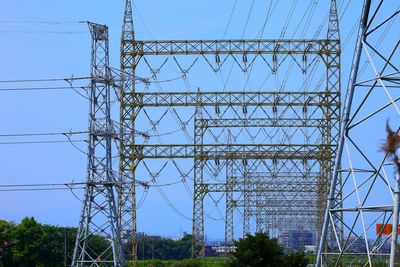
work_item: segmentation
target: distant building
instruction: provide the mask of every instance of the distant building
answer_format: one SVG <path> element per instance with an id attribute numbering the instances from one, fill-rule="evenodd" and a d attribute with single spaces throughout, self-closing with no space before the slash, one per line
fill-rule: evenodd
<path id="1" fill-rule="evenodd" d="M 304 249 L 304 253 L 307 254 L 316 254 L 317 250 L 317 247 L 314 245 L 306 245 Z"/>
<path id="2" fill-rule="evenodd" d="M 292 230 L 280 234 L 278 241 L 286 249 L 290 251 L 304 251 L 306 247 L 307 246 L 315 246 L 316 244 L 316 238 L 315 233 L 314 233 L 307 231 L 296 231 Z"/>
<path id="3" fill-rule="evenodd" d="M 187 231 L 183 231 L 182 236 L 182 238 L 187 236 L 188 234 L 188 232 Z"/>
<path id="4" fill-rule="evenodd" d="M 236 248 L 232 246 L 206 246 L 205 248 L 206 256 L 225 256 L 234 251 Z"/>
<path id="5" fill-rule="evenodd" d="M 164 237 L 153 235 L 149 235 L 143 232 L 137 232 L 136 236 L 137 240 L 141 240 L 145 238 L 146 239 L 161 239 Z"/>
<path id="6" fill-rule="evenodd" d="M 365 253 L 367 249 L 365 242 L 365 239 L 361 237 L 351 237 L 347 239 L 347 237 L 345 237 L 344 241 L 348 240 L 347 241 L 346 247 L 348 247 L 348 251 L 350 252 L 357 253 Z M 368 240 L 368 244 L 369 250 L 375 253 L 380 253 L 389 254 L 390 252 L 391 246 L 390 241 L 386 240 L 387 241 L 382 244 L 382 240 L 378 241 L 380 242 L 375 243 L 375 240 Z"/>

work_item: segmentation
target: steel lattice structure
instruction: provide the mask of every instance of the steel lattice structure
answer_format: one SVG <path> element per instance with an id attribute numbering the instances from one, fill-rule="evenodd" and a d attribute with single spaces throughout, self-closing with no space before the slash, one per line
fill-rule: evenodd
<path id="1" fill-rule="evenodd" d="M 356 262 L 363 266 L 372 266 L 382 260 L 386 265 L 390 250 L 393 256 L 398 245 L 396 238 L 384 233 L 378 226 L 392 223 L 397 224 L 394 214 L 394 208 L 393 202 L 397 191 L 395 179 L 391 178 L 393 172 L 398 173 L 386 154 L 378 151 L 381 140 L 386 136 L 385 129 L 387 120 L 398 127 L 400 114 L 398 104 L 399 97 L 400 65 L 399 51 L 400 41 L 398 33 L 400 11 L 398 5 L 391 1 L 377 1 L 365 0 L 362 13 L 350 80 L 347 90 L 342 121 L 341 135 L 324 221 L 322 235 L 319 248 L 317 266 L 346 266 Z M 392 236 L 396 234 L 397 227 L 393 227 Z M 390 266 L 394 266 L 394 257 L 390 261 Z M 388 249 L 392 240 L 392 248 Z"/>
<path id="2" fill-rule="evenodd" d="M 89 23 L 89 27 L 92 37 L 91 74 L 89 128 L 89 135 L 87 181 L 73 257 L 72 266 L 125 266 L 120 233 L 115 195 L 115 189 L 118 182 L 112 170 L 112 141 L 115 137 L 115 133 L 111 119 L 110 110 L 110 90 L 112 82 L 112 78 L 109 67 L 108 27 L 103 25 Z M 103 242 L 103 246 L 98 245 Z"/>
<path id="3" fill-rule="evenodd" d="M 291 172 L 273 171 L 273 168 L 278 164 L 271 164 L 271 168 L 266 172 L 249 172 L 248 169 L 260 169 L 260 166 L 252 166 L 247 162 L 244 163 L 236 161 L 231 165 L 236 164 L 234 168 L 237 172 L 237 176 L 230 177 L 226 186 L 226 193 L 229 194 L 231 201 L 227 204 L 230 208 L 226 218 L 225 235 L 226 233 L 226 244 L 232 245 L 234 239 L 233 208 L 243 208 L 243 234 L 251 233 L 250 219 L 254 218 L 256 222 L 255 229 L 258 233 L 266 231 L 271 233 L 271 230 L 281 234 L 290 230 L 294 230 L 301 231 L 300 227 L 303 227 L 309 231 L 316 230 L 314 227 L 322 208 L 318 201 L 318 193 L 320 188 L 321 172 L 316 172 L 296 171 L 300 168 L 294 168 Z M 207 192 L 222 192 L 222 186 L 213 186 L 207 185 Z M 241 193 L 237 199 L 233 199 L 233 192 Z M 289 167 L 286 161 L 285 168 Z"/>
<path id="4" fill-rule="evenodd" d="M 135 95 L 135 58 L 129 55 L 130 51 L 134 48 L 131 42 L 135 36 L 134 32 L 131 0 L 126 0 L 121 40 L 121 68 L 120 119 L 120 145 L 119 154 L 120 158 L 119 171 L 119 176 L 121 180 L 125 182 L 126 186 L 120 188 L 118 195 L 118 201 L 119 219 L 121 226 L 122 239 L 126 242 L 131 239 L 132 245 L 132 250 L 125 253 L 132 256 L 128 257 L 135 261 L 137 259 L 136 224 L 136 195 L 135 174 L 136 162 L 132 160 L 131 156 L 133 151 L 131 145 L 135 144 L 135 121 L 136 111 L 133 105 L 133 99 Z"/>
<path id="5" fill-rule="evenodd" d="M 320 147 L 314 150 L 311 145 L 303 144 L 307 153 L 297 150 L 286 157 L 283 151 L 273 155 L 265 153 L 261 157 L 251 156 L 244 156 L 231 149 L 232 158 L 227 165 L 226 187 L 221 184 L 205 184 L 205 188 L 200 190 L 207 193 L 214 192 L 226 192 L 225 244 L 232 245 L 234 238 L 234 229 L 233 212 L 235 208 L 243 208 L 243 234 L 250 233 L 250 218 L 256 217 L 256 231 L 269 231 L 274 230 L 282 232 L 291 228 L 298 229 L 300 225 L 307 225 L 309 229 L 316 231 L 316 223 L 318 215 L 322 213 L 323 206 L 316 203 L 323 203 L 322 199 L 318 199 L 318 193 L 321 189 L 322 172 L 314 165 L 318 165 L 318 161 L 332 161 L 330 148 L 326 147 L 327 149 Z M 318 116 L 300 118 L 299 114 L 306 115 L 301 112 L 275 118 L 217 119 L 203 119 L 200 126 L 207 131 L 221 127 L 228 129 L 254 127 L 288 128 L 295 127 L 302 130 L 306 129 L 317 130 L 322 141 L 322 135 L 328 131 L 326 121 L 323 117 L 315 118 Z M 234 193 L 239 193 L 238 199 L 233 198 Z M 299 144 L 292 144 L 287 147 L 294 148 Z M 305 107 L 311 110 L 313 105 L 309 102 L 310 106 Z M 265 172 L 256 171 L 264 168 Z M 324 109 L 323 104 L 318 107 Z M 315 114 L 315 110 L 311 112 Z"/>
<path id="6" fill-rule="evenodd" d="M 271 226 L 266 221 L 270 216 L 286 221 L 290 217 L 295 221 L 304 223 L 304 207 L 311 202 L 319 204 L 311 206 L 308 215 L 312 214 L 314 220 L 312 228 L 316 230 L 322 222 L 322 215 L 330 176 L 333 168 L 339 134 L 340 104 L 340 43 L 336 1 L 331 0 L 328 35 L 326 39 L 270 40 L 265 39 L 243 40 L 182 40 L 144 41 L 136 40 L 133 31 L 131 2 L 127 0 L 124 21 L 121 50 L 122 89 L 121 98 L 121 118 L 120 173 L 123 180 L 133 184 L 120 194 L 121 223 L 125 233 L 130 233 L 133 239 L 133 259 L 136 259 L 136 198 L 134 185 L 138 168 L 144 166 L 154 180 L 171 160 L 176 167 L 176 159 L 193 159 L 193 254 L 203 256 L 205 239 L 204 224 L 204 198 L 212 193 L 224 193 L 226 197 L 227 240 L 233 240 L 233 234 L 229 225 L 233 222 L 234 201 L 241 207 L 257 206 L 246 211 L 249 217 L 258 216 L 259 228 Z M 174 60 L 181 71 L 183 80 L 199 58 L 217 74 L 228 59 L 240 67 L 243 72 L 249 71 L 253 63 L 259 61 L 269 67 L 272 74 L 278 73 L 283 60 L 290 61 L 304 73 L 318 60 L 324 63 L 319 68 L 324 74 L 325 85 L 311 84 L 302 89 L 296 87 L 284 90 L 241 91 L 213 90 L 209 88 L 205 91 L 174 90 L 162 91 L 159 85 L 158 75 L 169 59 Z M 188 142 L 164 143 L 160 138 L 155 142 L 140 141 L 134 134 L 138 123 L 148 120 L 154 132 L 167 115 L 179 120 Z M 247 162 L 251 166 L 268 166 L 277 170 L 272 179 L 289 185 L 284 194 L 295 203 L 290 215 L 285 209 L 287 203 L 282 204 L 282 192 L 274 193 L 273 187 L 257 180 L 270 178 L 266 169 L 266 176 L 257 177 L 256 173 L 262 170 L 248 168 L 250 176 L 234 171 L 240 162 Z M 236 128 L 276 131 L 286 137 L 281 139 L 256 135 L 251 142 L 238 136 L 225 143 L 219 141 L 217 130 L 229 131 Z M 309 198 L 303 189 L 290 190 L 291 186 L 301 176 L 309 180 L 305 186 L 314 189 Z M 176 58 L 198 57 L 188 69 L 183 68 Z M 152 81 L 136 76 L 141 66 L 148 66 Z M 149 167 L 151 160 L 166 160 L 159 171 L 153 172 Z M 137 90 L 136 82 L 146 86 L 154 82 L 160 91 Z M 221 183 L 208 183 L 210 173 L 224 176 L 226 180 Z M 176 108 L 191 116 L 183 123 Z M 157 67 L 151 67 L 151 59 L 166 59 Z M 234 199 L 232 192 L 246 193 L 246 198 Z M 157 110 L 161 117 L 157 120 L 151 118 L 151 110 Z M 259 188 L 260 194 L 247 194 L 249 189 Z M 245 176 L 247 185 L 243 188 L 240 182 Z M 299 175 L 288 176 L 287 172 L 297 171 Z M 299 193 L 307 197 L 296 198 Z"/>

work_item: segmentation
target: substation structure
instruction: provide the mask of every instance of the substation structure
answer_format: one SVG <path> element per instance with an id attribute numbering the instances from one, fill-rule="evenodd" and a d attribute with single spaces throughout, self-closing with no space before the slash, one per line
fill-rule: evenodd
<path id="1" fill-rule="evenodd" d="M 146 41 L 136 40 L 134 35 L 131 2 L 127 0 L 121 46 L 121 68 L 122 72 L 121 115 L 120 174 L 122 179 L 134 186 L 126 186 L 120 194 L 119 208 L 123 239 L 132 238 L 133 243 L 132 258 L 136 259 L 136 204 L 135 185 L 137 168 L 149 160 L 184 159 L 193 159 L 193 256 L 204 256 L 205 231 L 204 218 L 206 211 L 204 204 L 205 197 L 214 193 L 223 193 L 226 197 L 225 235 L 227 244 L 231 244 L 234 239 L 233 223 L 235 210 L 243 213 L 244 233 L 251 231 L 249 221 L 254 216 L 257 221 L 257 230 L 272 231 L 287 231 L 301 226 L 315 232 L 321 228 L 330 179 L 333 169 L 339 137 L 340 103 L 340 44 L 336 0 L 331 1 L 327 39 L 309 40 L 164 40 Z M 283 70 L 279 68 L 282 58 L 304 67 L 304 72 L 314 60 L 323 60 L 322 68 L 325 74 L 325 85 L 310 84 L 303 90 L 295 87 L 288 90 L 236 91 L 212 90 L 152 92 L 137 90 L 135 76 L 140 65 L 148 63 L 147 58 L 173 58 L 178 57 L 197 57 L 206 61 L 210 66 L 215 62 L 218 71 L 224 61 L 220 57 L 230 58 L 238 64 L 248 64 L 247 59 L 263 61 L 275 73 Z M 191 143 L 139 143 L 134 134 L 141 114 L 157 109 L 161 114 L 174 108 L 184 109 L 185 114 L 192 114 Z M 266 138 L 257 136 L 251 141 L 240 136 L 230 136 L 224 144 L 215 139 L 217 128 L 225 128 L 228 132 L 232 129 L 277 131 L 287 137 L 283 140 L 275 138 L 273 134 Z M 213 182 L 214 173 L 225 178 L 223 182 Z M 158 74 L 161 68 L 152 70 L 154 79 Z"/>

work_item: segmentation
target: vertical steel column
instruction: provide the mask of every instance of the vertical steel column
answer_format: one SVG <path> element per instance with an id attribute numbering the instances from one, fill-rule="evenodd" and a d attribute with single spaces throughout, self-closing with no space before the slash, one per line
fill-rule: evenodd
<path id="1" fill-rule="evenodd" d="M 243 174 L 244 189 L 245 189 L 243 193 L 244 200 L 243 225 L 243 237 L 251 232 L 250 221 L 251 216 L 252 214 L 251 210 L 252 211 L 254 204 L 251 198 L 252 192 L 249 190 L 253 181 L 251 181 L 251 175 L 249 175 L 247 168 L 247 163 L 246 159 L 242 159 L 242 164 L 243 168 L 239 169 L 240 168 L 236 167 L 237 169 L 238 175 Z"/>
<path id="2" fill-rule="evenodd" d="M 391 244 L 390 263 L 390 267 L 395 267 L 397 263 L 395 262 L 396 260 L 396 255 L 398 252 L 398 238 L 399 218 L 399 199 L 400 191 L 399 193 L 400 187 L 400 176 L 398 172 L 396 174 L 396 186 L 394 194 L 394 201 L 393 216 L 392 237 Z"/>
<path id="3" fill-rule="evenodd" d="M 117 218 L 117 211 L 115 202 L 114 191 L 116 183 L 116 179 L 112 170 L 112 140 L 115 136 L 110 114 L 110 86 L 112 79 L 109 69 L 109 61 L 108 30 L 107 26 L 92 23 L 88 23 L 92 38 L 91 73 L 89 128 L 88 160 L 87 175 L 87 182 L 83 204 L 73 257 L 72 266 L 113 266 L 120 267 L 125 265 L 120 234 L 120 227 Z M 99 243 L 105 246 L 98 246 Z"/>
<path id="4" fill-rule="evenodd" d="M 341 122 L 341 127 L 339 143 L 334 168 L 333 175 L 331 182 L 328 199 L 327 200 L 327 206 L 325 211 L 321 237 L 318 249 L 316 266 L 318 267 L 322 266 L 322 255 L 325 248 L 326 240 L 328 235 L 328 231 L 330 219 L 330 209 L 334 206 L 336 188 L 339 180 L 339 174 L 343 152 L 346 136 L 348 134 L 347 129 L 349 121 L 355 86 L 357 78 L 363 43 L 364 34 L 367 24 L 371 2 L 371 0 L 365 0 L 364 4 L 363 13 L 361 20 L 359 34 L 355 52 L 349 84 L 347 91 L 346 100 L 344 104 L 344 113 Z"/>
<path id="5" fill-rule="evenodd" d="M 226 204 L 225 227 L 225 246 L 233 246 L 234 240 L 234 211 L 235 207 L 234 203 L 233 194 L 235 182 L 235 179 L 233 170 L 234 160 L 226 160 Z M 231 142 L 231 137 L 229 133 L 228 138 L 228 144 L 232 143 Z"/>
<path id="6" fill-rule="evenodd" d="M 134 105 L 135 89 L 135 81 L 136 57 L 133 55 L 135 40 L 131 0 L 126 0 L 122 29 L 120 59 L 121 67 L 121 81 L 120 110 L 120 153 L 119 172 L 120 178 L 123 182 L 118 192 L 118 201 L 119 219 L 121 226 L 121 234 L 124 242 L 132 242 L 132 250 L 126 254 L 131 254 L 129 258 L 134 261 L 137 260 L 136 219 L 136 185 L 135 170 L 138 162 L 133 152 L 132 147 L 135 143 L 135 121 L 139 108 Z"/>
<path id="7" fill-rule="evenodd" d="M 255 177 L 256 183 L 257 181 L 256 190 L 257 188 L 256 197 L 256 231 L 259 232 L 265 232 L 267 228 L 266 225 L 266 218 L 267 212 L 265 207 L 265 203 L 267 199 L 266 186 L 261 184 L 266 181 L 265 180 L 262 175 L 259 175 L 259 177 Z"/>
<path id="8" fill-rule="evenodd" d="M 326 92 L 338 92 L 340 96 L 335 99 L 327 97 L 326 102 L 327 110 L 325 116 L 325 126 L 322 135 L 323 144 L 328 144 L 337 143 L 339 138 L 340 126 L 340 122 L 332 123 L 332 117 L 340 117 L 340 108 L 331 104 L 340 102 L 341 84 L 341 50 L 338 11 L 336 0 L 331 0 L 329 14 L 327 40 L 330 41 L 336 41 L 327 43 L 330 53 L 326 55 L 327 75 Z M 325 150 L 320 152 L 327 156 L 330 155 L 332 160 L 321 162 L 321 173 L 319 199 L 318 201 L 319 205 L 318 209 L 319 211 L 317 227 L 317 233 L 321 232 L 324 216 L 324 211 L 329 190 L 329 186 L 334 167 L 335 151 L 330 148 L 326 148 Z"/>
<path id="9" fill-rule="evenodd" d="M 202 101 L 201 94 L 198 94 L 195 111 L 194 122 L 194 188 L 193 211 L 193 227 L 192 231 L 193 235 L 192 248 L 192 257 L 205 257 L 204 243 L 205 245 L 204 226 L 204 216 L 203 201 L 204 197 L 203 180 L 204 163 L 203 150 L 203 145 L 204 127 L 201 126 L 202 120 Z"/>

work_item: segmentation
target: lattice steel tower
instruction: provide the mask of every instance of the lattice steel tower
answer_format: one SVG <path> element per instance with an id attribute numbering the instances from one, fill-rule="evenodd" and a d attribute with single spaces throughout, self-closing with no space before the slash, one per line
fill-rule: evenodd
<path id="1" fill-rule="evenodd" d="M 89 100 L 90 107 L 87 181 L 73 257 L 72 266 L 112 266 L 121 267 L 125 266 L 120 233 L 121 229 L 117 220 L 118 216 L 115 197 L 116 179 L 112 169 L 112 140 L 116 137 L 110 115 L 110 91 L 112 80 L 109 64 L 108 27 L 90 22 L 89 27 L 92 38 L 91 73 L 90 95 Z"/>
<path id="2" fill-rule="evenodd" d="M 390 249 L 391 233 L 384 229 L 393 221 L 393 201 L 396 191 L 397 171 L 393 163 L 384 152 L 378 152 L 386 135 L 385 129 L 387 120 L 395 127 L 395 132 L 399 133 L 400 113 L 398 105 L 400 99 L 399 88 L 400 75 L 399 30 L 400 25 L 399 16 L 400 10 L 398 4 L 393 1 L 378 1 L 365 0 L 362 13 L 349 84 L 347 90 L 345 98 L 344 112 L 341 122 L 341 136 L 324 219 L 323 230 L 319 246 L 317 266 L 347 266 L 356 263 L 362 266 L 372 266 L 380 262 L 387 264 L 389 253 L 395 251 Z M 393 267 L 393 257 L 390 262 Z M 396 232 L 396 226 L 394 229 L 392 234 Z M 394 247 L 398 246 L 394 241 Z"/>

